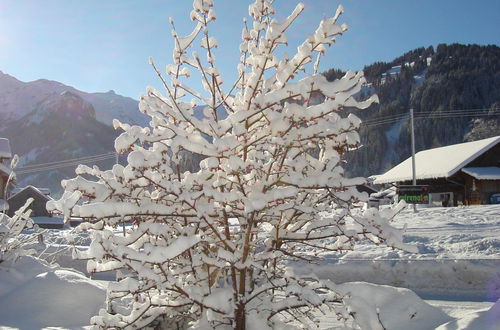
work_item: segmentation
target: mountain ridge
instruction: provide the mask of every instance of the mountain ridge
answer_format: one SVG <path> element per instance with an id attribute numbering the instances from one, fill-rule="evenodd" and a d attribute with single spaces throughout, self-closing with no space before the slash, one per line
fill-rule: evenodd
<path id="1" fill-rule="evenodd" d="M 56 81 L 45 79 L 39 79 L 29 82 L 24 82 L 0 70 L 0 118 L 4 122 L 18 119 L 23 116 L 32 111 L 38 103 L 42 101 L 51 94 L 60 94 L 67 91 L 79 96 L 84 100 L 92 104 L 95 109 L 97 120 L 106 124 L 111 125 L 114 118 L 130 124 L 134 124 L 147 125 L 149 118 L 138 111 L 138 101 L 115 93 L 114 91 L 90 93 L 79 90 L 75 88 Z"/>
<path id="2" fill-rule="evenodd" d="M 411 50 L 389 62 L 376 62 L 364 68 L 367 84 L 359 94 L 359 98 L 366 98 L 375 93 L 379 95 L 380 103 L 360 111 L 349 109 L 363 120 L 360 132 L 362 148 L 346 155 L 346 173 L 351 176 L 368 176 L 382 173 L 410 156 L 408 109 L 413 108 L 417 119 L 415 123 L 417 151 L 447 145 L 485 138 L 500 134 L 500 48 L 496 46 L 485 46 L 452 44 Z M 114 139 L 119 133 L 109 126 L 113 117 L 131 124 L 147 125 L 149 119 L 138 111 L 138 101 L 115 94 L 112 90 L 102 93 L 87 93 L 55 81 L 41 79 L 26 83 L 0 71 L 0 137 L 10 138 L 13 152 L 20 155 L 22 166 L 33 164 L 51 162 L 112 152 Z M 20 184 L 48 185 L 55 192 L 60 192 L 60 179 L 74 176 L 73 168 L 19 176 Z M 490 116 L 468 116 L 458 110 L 480 108 Z M 186 169 L 195 169 L 198 155 L 190 158 L 186 154 L 185 165 Z M 344 74 L 341 70 L 331 69 L 323 74 L 330 80 Z M 109 159 L 98 164 L 110 168 L 114 162 Z M 201 106 L 194 110 L 198 117 L 203 117 L 203 110 Z"/>
<path id="3" fill-rule="evenodd" d="M 486 138 L 500 134 L 500 49 L 497 45 L 478 46 L 480 45 L 441 44 L 436 47 L 418 48 L 410 51 L 389 62 L 377 62 L 363 68 L 369 87 L 361 97 L 369 97 L 373 92 L 379 96 L 380 103 L 372 106 L 366 110 L 354 112 L 363 120 L 360 132 L 361 142 L 364 146 L 357 151 L 346 155 L 347 163 L 346 172 L 352 176 L 369 176 L 383 173 L 407 158 L 411 155 L 409 110 L 414 108 L 415 118 L 416 151 L 422 150 Z M 339 70 L 333 69 L 324 73 L 328 78 L 340 74 Z M 400 65 L 398 74 L 390 74 L 391 69 Z"/>

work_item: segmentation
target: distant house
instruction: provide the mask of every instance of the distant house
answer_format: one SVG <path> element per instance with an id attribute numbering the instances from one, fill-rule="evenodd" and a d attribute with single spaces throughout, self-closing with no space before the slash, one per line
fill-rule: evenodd
<path id="1" fill-rule="evenodd" d="M 417 185 L 430 185 L 431 203 L 435 202 L 447 206 L 463 204 L 487 204 L 496 202 L 500 192 L 500 135 L 491 138 L 421 151 L 415 154 Z M 412 161 L 411 157 L 377 178 L 372 183 L 377 184 L 412 185 Z"/>
<path id="2" fill-rule="evenodd" d="M 29 198 L 33 198 L 34 200 L 30 206 L 32 212 L 31 217 L 49 217 L 53 216 L 46 210 L 46 204 L 49 200 L 53 199 L 47 194 L 48 190 L 44 189 L 37 188 L 31 185 L 20 189 L 13 190 L 12 194 L 7 201 L 9 205 L 9 210 L 8 215 L 12 217 L 15 211 L 22 207 Z"/>
<path id="3" fill-rule="evenodd" d="M 10 145 L 9 140 L 5 138 L 0 138 L 0 212 L 8 209 L 8 205 L 4 199 L 6 195 L 7 187 L 7 183 L 9 176 L 12 171 L 10 167 L 10 162 L 12 157 Z"/>
<path id="4" fill-rule="evenodd" d="M 33 198 L 33 202 L 31 203 L 29 208 L 32 210 L 31 217 L 35 224 L 41 228 L 52 229 L 61 229 L 64 225 L 64 219 L 61 217 L 53 216 L 46 208 L 46 203 L 52 199 L 50 196 L 50 189 L 44 188 L 38 188 L 30 185 L 23 188 L 17 188 L 13 189 L 10 196 L 7 201 L 10 207 L 9 216 L 12 216 L 16 210 L 23 206 L 29 198 Z M 71 226 L 78 226 L 82 221 L 83 219 L 73 218 L 69 220 Z"/>

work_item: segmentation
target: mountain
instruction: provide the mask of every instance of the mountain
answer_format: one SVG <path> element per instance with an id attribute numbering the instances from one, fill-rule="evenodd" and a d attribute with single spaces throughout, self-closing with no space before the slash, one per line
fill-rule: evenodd
<path id="1" fill-rule="evenodd" d="M 415 113 L 416 151 L 500 135 L 500 48 L 496 46 L 463 45 L 453 44 L 412 50 L 389 62 L 376 62 L 364 68 L 367 83 L 357 97 L 364 99 L 377 92 L 381 102 L 362 111 L 353 110 L 363 121 L 360 132 L 362 147 L 346 156 L 346 171 L 350 176 L 381 174 L 411 155 L 408 110 L 413 107 Z M 0 137 L 10 138 L 13 153 L 21 155 L 20 168 L 28 169 L 30 164 L 60 163 L 69 159 L 105 154 L 113 151 L 113 142 L 118 133 L 110 125 L 112 117 L 132 124 L 147 125 L 148 119 L 138 111 L 138 102 L 110 91 L 106 93 L 87 93 L 57 82 L 42 79 L 31 82 L 22 82 L 7 74 L 0 72 Z M 74 167 L 56 168 L 47 165 L 44 172 L 27 171 L 18 175 L 19 185 L 33 184 L 39 187 L 50 187 L 55 195 L 61 192 L 60 179 L 74 177 Z M 196 170 L 199 155 L 186 155 L 183 165 L 186 169 Z M 94 162 L 102 168 L 110 168 L 114 162 L 113 156 L 106 155 Z M 332 69 L 324 73 L 330 81 L 343 74 L 341 70 Z M 194 110 L 199 118 L 203 116 L 203 106 Z"/>
<path id="2" fill-rule="evenodd" d="M 436 49 L 432 47 L 416 49 L 406 53 L 390 62 L 378 62 L 363 68 L 368 82 L 358 97 L 366 98 L 376 92 L 381 102 L 365 110 L 355 112 L 363 121 L 360 132 L 362 147 L 358 150 L 346 155 L 347 164 L 346 171 L 351 176 L 367 176 L 383 173 L 411 155 L 409 109 L 414 108 L 415 120 L 416 151 L 500 135 L 500 48 L 493 45 L 487 46 L 454 44 L 450 45 L 440 44 Z M 331 80 L 344 72 L 332 69 L 324 73 Z"/>
<path id="3" fill-rule="evenodd" d="M 66 160 L 85 156 L 108 153 L 113 150 L 114 140 L 119 133 L 110 126 L 97 120 L 94 106 L 73 92 L 65 91 L 59 94 L 50 94 L 43 100 L 37 104 L 33 110 L 18 119 L 10 120 L 0 131 L 0 136 L 7 137 L 10 141 L 13 152 L 20 156 L 20 167 L 29 168 L 29 164 L 59 164 Z M 21 186 L 32 184 L 38 187 L 50 188 L 56 195 L 61 192 L 60 183 L 62 179 L 74 176 L 74 165 L 62 168 L 53 168 L 49 165 L 44 167 L 42 171 L 17 175 L 17 184 Z M 112 156 L 95 164 L 109 169 L 115 161 Z"/>
<path id="4" fill-rule="evenodd" d="M 69 92 L 80 97 L 94 107 L 96 120 L 106 124 L 111 125 L 112 119 L 116 118 L 126 123 L 145 125 L 148 123 L 148 117 L 138 111 L 138 101 L 131 98 L 122 96 L 117 94 L 112 90 L 105 93 L 89 93 L 78 90 L 73 87 L 54 81 L 43 79 L 30 82 L 23 82 L 11 76 L 0 71 L 0 126 L 4 126 L 9 122 L 20 118 L 31 112 L 39 103 L 54 95 L 59 95 L 64 92 Z"/>
<path id="5" fill-rule="evenodd" d="M 75 120 L 96 119 L 96 112 L 94 106 L 81 98 L 80 96 L 69 91 L 65 91 L 59 94 L 51 94 L 44 99 L 44 100 L 37 104 L 36 108 L 31 113 L 26 116 L 28 120 L 33 121 L 42 120 L 51 114 L 55 114 L 67 117 L 71 120 Z"/>
<path id="6" fill-rule="evenodd" d="M 113 151 L 114 139 L 119 133 L 110 126 L 113 118 L 132 124 L 146 125 L 149 119 L 138 110 L 138 101 L 117 94 L 113 91 L 102 93 L 87 93 L 55 81 L 42 79 L 31 82 L 23 82 L 0 71 L 0 137 L 9 138 L 13 152 L 21 157 L 19 168 L 29 168 L 30 165 L 51 163 L 58 164 L 69 159 L 108 153 Z M 74 166 L 62 168 L 53 168 L 49 166 L 43 171 L 19 174 L 17 178 L 19 186 L 30 184 L 51 189 L 55 195 L 61 192 L 60 180 L 74 176 Z M 103 167 L 111 167 L 115 160 L 111 155 L 95 163 Z"/>

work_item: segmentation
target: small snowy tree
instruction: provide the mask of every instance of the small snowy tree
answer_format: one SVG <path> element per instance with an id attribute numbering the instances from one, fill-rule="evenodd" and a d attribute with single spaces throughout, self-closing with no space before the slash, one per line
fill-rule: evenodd
<path id="1" fill-rule="evenodd" d="M 29 207 L 34 200 L 30 197 L 19 210 L 16 210 L 12 218 L 7 215 L 5 205 L 2 205 L 0 211 L 0 263 L 7 261 L 15 261 L 18 257 L 24 255 L 31 254 L 35 251 L 29 249 L 25 249 L 26 245 L 33 243 L 34 239 L 34 235 L 21 235 L 22 231 L 26 229 L 30 229 L 34 227 L 34 223 L 30 217 L 31 211 Z M 15 175 L 13 171 L 11 171 L 5 185 L 6 189 L 3 199 L 7 201 L 7 188 L 14 179 Z M 10 166 L 11 170 L 15 169 L 20 158 L 16 155 L 13 156 Z"/>
<path id="2" fill-rule="evenodd" d="M 33 200 L 31 197 L 19 210 L 17 210 L 12 218 L 3 212 L 0 212 L 0 263 L 10 260 L 11 261 L 15 261 L 18 257 L 34 253 L 34 250 L 26 249 L 26 245 L 31 245 L 34 241 L 34 235 L 21 235 L 22 231 L 26 229 L 30 229 L 34 227 L 34 223 L 30 217 L 31 211 L 29 207 Z"/>
<path id="3" fill-rule="evenodd" d="M 312 260 L 322 251 L 341 251 L 352 249 L 355 242 L 362 238 L 404 249 L 401 232 L 390 226 L 388 220 L 397 209 L 381 214 L 373 208 L 362 212 L 357 205 L 364 197 L 354 188 L 365 181 L 361 178 L 350 179 L 343 177 L 342 155 L 358 145 L 360 120 L 352 114 L 343 119 L 339 113 L 347 107 L 366 108 L 377 98 L 359 102 L 354 98 L 364 82 L 363 73 L 348 72 L 340 79 L 330 82 L 317 72 L 319 60 L 326 50 L 347 27 L 336 23 L 343 7 L 338 8 L 334 16 L 321 21 L 318 28 L 299 46 L 295 55 L 279 59 L 275 54 L 277 47 L 288 44 L 285 32 L 304 9 L 301 3 L 282 23 L 273 18 L 272 0 L 257 0 L 248 7 L 253 22 L 243 27 L 238 80 L 225 92 L 213 53 L 218 41 L 209 33 L 209 25 L 216 17 L 212 0 L 194 0 L 191 18 L 196 25 L 192 33 L 184 37 L 173 30 L 175 46 L 172 65 L 168 65 L 164 74 L 150 61 L 164 84 L 165 96 L 151 87 L 140 101 L 140 110 L 151 117 L 150 127 L 132 126 L 115 121 L 114 126 L 125 131 L 115 141 L 116 151 L 128 154 L 126 166 L 117 165 L 107 171 L 80 165 L 76 174 L 93 176 L 95 181 L 79 177 L 62 182 L 65 192 L 62 198 L 49 204 L 49 208 L 71 215 L 95 219 L 81 229 L 92 231 L 93 240 L 88 251 L 77 253 L 78 257 L 89 258 L 88 271 L 125 270 L 129 275 L 109 285 L 107 300 L 108 304 L 91 322 L 100 327 L 134 328 L 145 327 L 207 329 L 271 329 L 295 326 L 308 328 L 314 325 L 313 309 L 331 308 L 343 318 L 363 312 L 356 306 L 348 306 L 343 296 L 336 293 L 334 283 L 296 276 L 286 265 L 289 260 Z M 197 172 L 182 172 L 179 164 L 186 151 L 204 157 Z M 198 71 L 204 91 L 196 91 L 187 84 L 191 70 Z M 130 221 L 132 226 L 126 237 L 114 232 L 111 227 Z M 198 39 L 206 53 L 204 57 L 188 52 Z M 203 109 L 202 118 L 197 112 L 199 103 Z M 315 71 L 307 75 L 309 65 Z"/>

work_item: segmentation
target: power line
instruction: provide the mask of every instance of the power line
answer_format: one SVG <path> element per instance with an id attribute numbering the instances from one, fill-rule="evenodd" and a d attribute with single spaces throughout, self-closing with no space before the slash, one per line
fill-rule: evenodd
<path id="1" fill-rule="evenodd" d="M 468 117 L 478 117 L 495 116 L 500 115 L 500 112 L 496 113 L 484 114 L 466 114 L 462 115 L 456 114 L 441 115 L 425 116 L 419 116 L 415 115 L 415 119 L 421 120 L 424 119 L 443 119 L 447 118 Z M 363 121 L 362 126 L 367 127 L 371 127 L 386 124 L 395 123 L 408 118 L 408 116 L 403 116 L 400 118 L 398 118 L 390 120 L 384 120 L 369 122 L 364 122 Z"/>
<path id="2" fill-rule="evenodd" d="M 40 164 L 33 165 L 29 168 L 22 167 L 14 172 L 19 175 L 45 171 L 58 169 L 68 167 L 75 167 L 80 164 L 91 163 L 113 159 L 115 158 L 115 154 L 110 154 L 108 155 L 103 155 L 99 157 L 95 157 L 75 160 L 71 161 L 71 159 L 57 163 L 56 162 Z"/>
<path id="3" fill-rule="evenodd" d="M 414 114 L 416 119 L 438 119 L 447 118 L 468 117 L 472 117 L 495 116 L 500 115 L 499 109 L 495 109 L 491 111 L 492 109 L 465 109 L 461 110 L 452 110 L 437 112 L 419 112 Z M 363 126 L 367 127 L 393 123 L 409 118 L 409 114 L 402 114 L 370 120 L 362 122 Z M 488 110 L 488 112 L 482 111 L 477 110 Z"/>
<path id="4" fill-rule="evenodd" d="M 479 116 L 494 116 L 500 114 L 500 112 L 496 111 L 490 112 L 485 113 L 484 111 L 470 111 L 452 110 L 454 111 L 432 112 L 421 112 L 415 113 L 415 117 L 424 118 L 446 117 Z M 365 124 L 370 125 L 387 122 L 393 122 L 398 121 L 405 118 L 408 118 L 408 114 L 404 114 L 396 115 L 364 121 Z"/>
<path id="5" fill-rule="evenodd" d="M 60 164 L 64 162 L 84 161 L 91 160 L 95 158 L 100 158 L 104 156 L 114 156 L 115 154 L 114 152 L 110 152 L 108 153 L 100 154 L 82 157 L 63 160 L 45 163 L 41 163 L 33 164 L 26 165 L 18 169 L 28 169 L 32 167 L 44 166 L 49 165 L 56 164 Z"/>
<path id="6" fill-rule="evenodd" d="M 45 163 L 32 164 L 26 165 L 16 170 L 16 174 L 27 174 L 76 166 L 80 164 L 90 163 L 103 161 L 115 158 L 117 153 L 113 152 L 110 152 L 108 153 L 100 154 Z M 436 112 L 425 111 L 414 113 L 414 119 L 439 119 L 463 117 L 471 117 L 494 116 L 500 115 L 500 109 L 482 108 L 477 108 L 475 109 L 453 109 Z M 409 113 L 403 113 L 401 114 L 391 115 L 380 118 L 368 120 L 362 122 L 362 127 L 372 127 L 380 125 L 395 123 L 409 118 Z"/>

